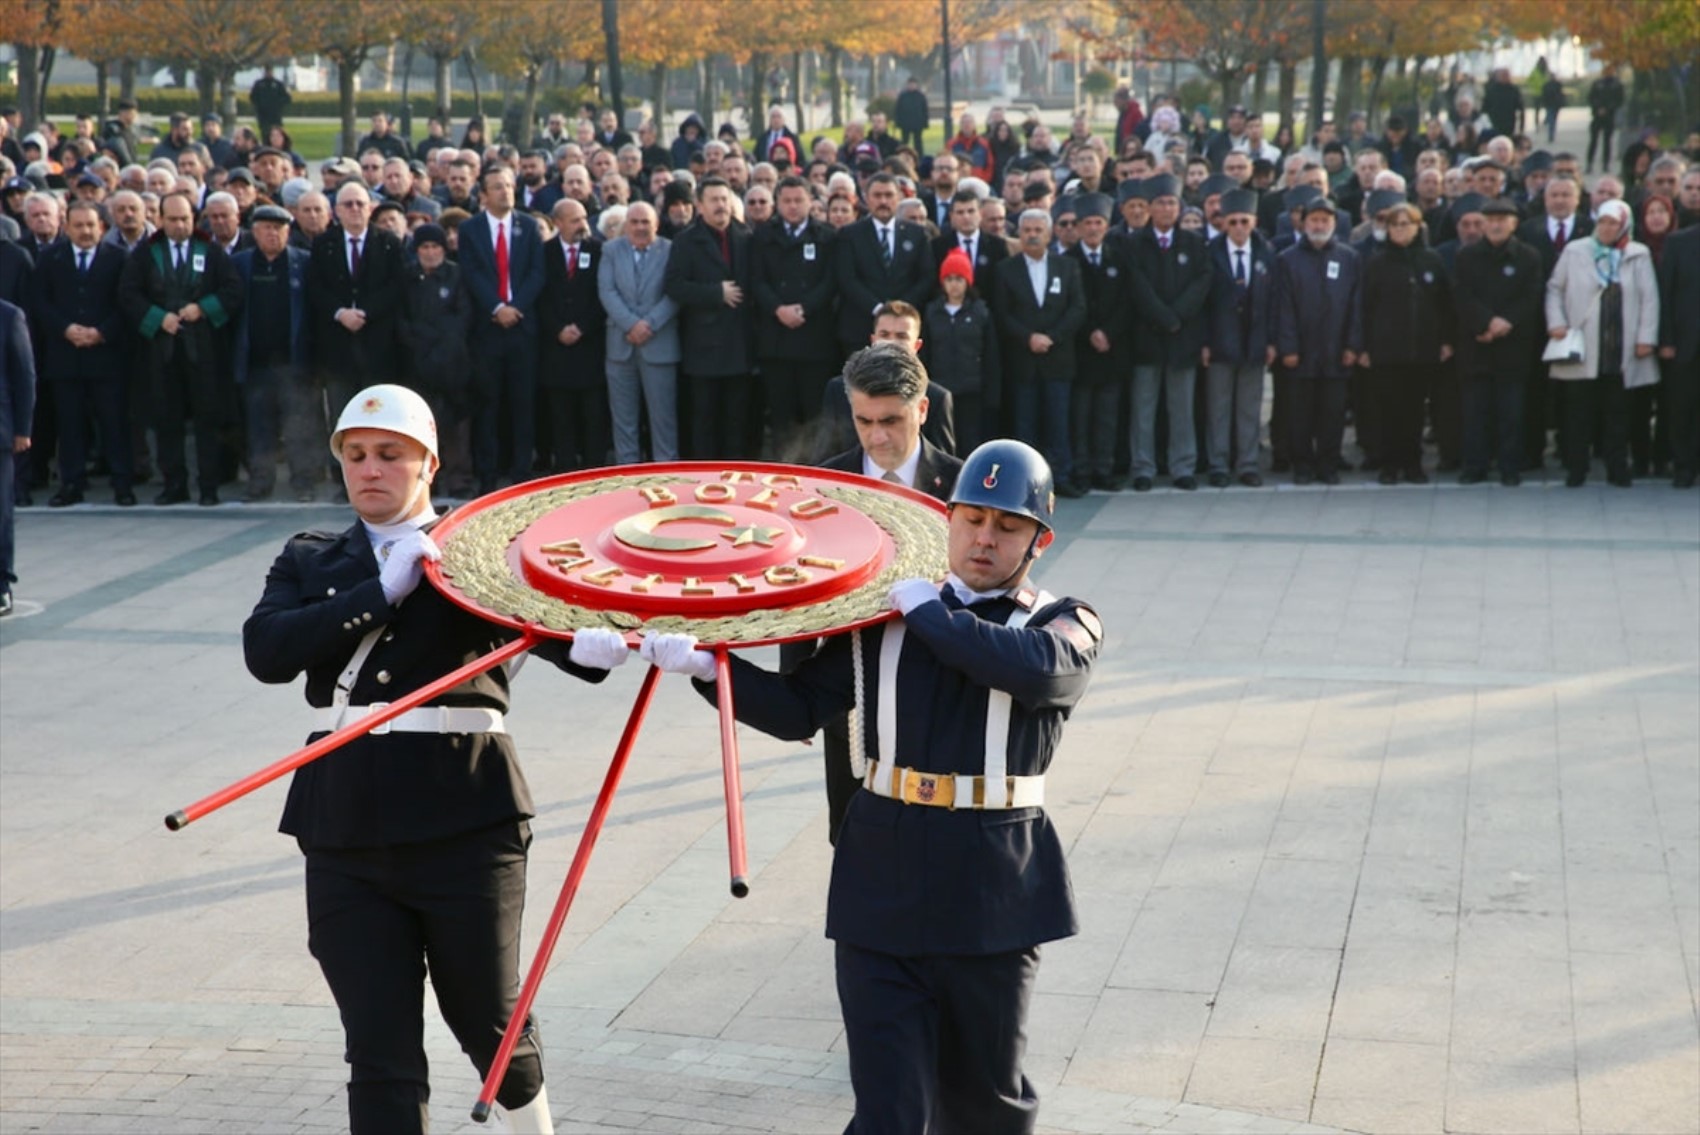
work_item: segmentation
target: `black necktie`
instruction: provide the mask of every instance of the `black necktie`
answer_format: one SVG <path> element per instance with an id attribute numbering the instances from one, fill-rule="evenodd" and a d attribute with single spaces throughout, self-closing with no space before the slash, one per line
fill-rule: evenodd
<path id="1" fill-rule="evenodd" d="M 1088 255 L 1090 264 L 1096 269 L 1100 263 L 1100 252 L 1096 249 L 1088 249 Z"/>
<path id="2" fill-rule="evenodd" d="M 891 232 L 889 227 L 881 228 L 880 235 L 881 252 L 883 265 L 889 268 L 893 261 L 893 251 L 891 245 Z"/>
<path id="3" fill-rule="evenodd" d="M 357 274 L 360 264 L 361 259 L 360 238 L 356 237 L 351 240 L 351 251 L 350 270 L 351 276 Z"/>
<path id="4" fill-rule="evenodd" d="M 79 250 L 78 255 L 78 270 L 79 274 L 86 274 L 88 267 L 88 254 L 87 250 Z"/>
<path id="5" fill-rule="evenodd" d="M 174 245 L 175 253 L 175 269 L 179 272 L 183 270 L 185 259 L 183 243 L 178 243 Z"/>

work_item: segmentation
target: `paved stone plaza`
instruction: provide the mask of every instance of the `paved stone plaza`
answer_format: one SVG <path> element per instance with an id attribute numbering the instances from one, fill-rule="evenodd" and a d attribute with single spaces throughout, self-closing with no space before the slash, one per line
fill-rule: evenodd
<path id="1" fill-rule="evenodd" d="M 1103 662 L 1054 766 L 1048 795 L 1071 855 L 1084 932 L 1047 948 L 1031 1023 L 1031 1064 L 1046 1132 L 1696 1132 L 1700 1113 L 1700 497 L 1659 484 L 1567 491 L 1547 483 L 1520 488 L 1347 488 L 1102 496 L 1063 504 L 1062 540 L 1042 564 L 1045 585 L 1095 602 L 1109 631 Z M 284 791 L 277 784 L 174 835 L 161 816 L 288 752 L 306 735 L 299 688 L 261 687 L 243 669 L 238 630 L 284 537 L 303 526 L 345 524 L 345 510 L 231 507 L 21 513 L 19 611 L 0 630 L 0 1131 L 318 1132 L 344 1124 L 340 1027 L 305 941 L 300 856 L 275 829 Z M 818 751 L 742 733 L 753 894 L 729 898 L 715 718 L 681 680 L 665 682 L 538 1002 L 554 1112 L 561 1131 L 834 1132 L 851 1106 L 823 910 L 829 854 Z M 521 676 L 512 723 L 538 803 L 527 952 L 540 934 L 640 676 L 635 663 L 595 690 L 536 666 Z M 437 1131 L 468 1131 L 477 1082 L 432 1008 L 428 1010 Z"/>

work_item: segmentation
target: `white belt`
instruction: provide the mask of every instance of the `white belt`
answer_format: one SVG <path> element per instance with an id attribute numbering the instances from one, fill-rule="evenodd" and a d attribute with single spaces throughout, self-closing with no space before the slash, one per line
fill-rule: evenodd
<path id="1" fill-rule="evenodd" d="M 870 762 L 863 784 L 870 792 L 906 803 L 951 808 L 995 810 L 1042 806 L 1044 802 L 1044 775 L 1004 776 L 1003 793 L 987 792 L 987 777 L 956 774 L 937 774 L 888 764 L 877 759 Z"/>
<path id="2" fill-rule="evenodd" d="M 493 709 L 473 707 L 425 706 L 407 711 L 371 730 L 374 736 L 391 732 L 444 734 L 506 733 L 503 714 Z M 368 705 L 353 705 L 318 707 L 313 710 L 313 732 L 330 732 L 384 709 L 390 704 L 381 702 Z"/>

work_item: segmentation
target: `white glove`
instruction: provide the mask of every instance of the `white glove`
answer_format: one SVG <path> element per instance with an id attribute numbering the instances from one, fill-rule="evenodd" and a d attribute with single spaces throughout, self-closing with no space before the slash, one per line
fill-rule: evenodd
<path id="1" fill-rule="evenodd" d="M 697 639 L 693 635 L 681 633 L 646 634 L 640 648 L 640 657 L 666 672 L 681 673 L 708 682 L 714 681 L 717 675 L 715 657 L 712 653 L 697 648 Z"/>
<path id="2" fill-rule="evenodd" d="M 407 535 L 399 538 L 380 565 L 380 581 L 385 597 L 391 606 L 398 605 L 417 588 L 423 576 L 423 565 L 425 560 L 435 561 L 441 559 L 441 550 L 424 530 L 416 529 Z"/>
<path id="3" fill-rule="evenodd" d="M 569 658 L 572 663 L 586 668 L 611 670 L 626 662 L 629 652 L 623 634 L 608 628 L 582 628 L 574 632 Z"/>
<path id="4" fill-rule="evenodd" d="M 929 580 L 920 578 L 912 578 L 895 583 L 890 590 L 888 597 L 889 605 L 906 616 L 916 608 L 926 603 L 941 600 L 940 584 Z"/>

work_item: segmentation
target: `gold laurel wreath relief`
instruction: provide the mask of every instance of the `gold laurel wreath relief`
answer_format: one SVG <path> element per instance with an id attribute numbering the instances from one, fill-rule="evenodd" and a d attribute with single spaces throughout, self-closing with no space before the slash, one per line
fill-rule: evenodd
<path id="1" fill-rule="evenodd" d="M 860 587 L 816 604 L 754 611 L 734 616 L 696 617 L 677 615 L 644 617 L 618 609 L 592 609 L 565 602 L 534 589 L 510 567 L 507 553 L 512 541 L 543 516 L 574 501 L 614 491 L 691 482 L 674 474 L 607 478 L 528 494 L 478 512 L 453 532 L 442 548 L 441 575 L 455 588 L 487 610 L 561 633 L 587 627 L 604 627 L 622 632 L 640 630 L 691 633 L 704 643 L 751 643 L 831 631 L 885 613 L 890 586 L 899 580 L 917 577 L 942 578 L 947 562 L 947 529 L 941 514 L 890 492 L 839 485 L 821 485 L 818 492 L 866 515 L 891 537 L 897 550 L 891 564 Z"/>

